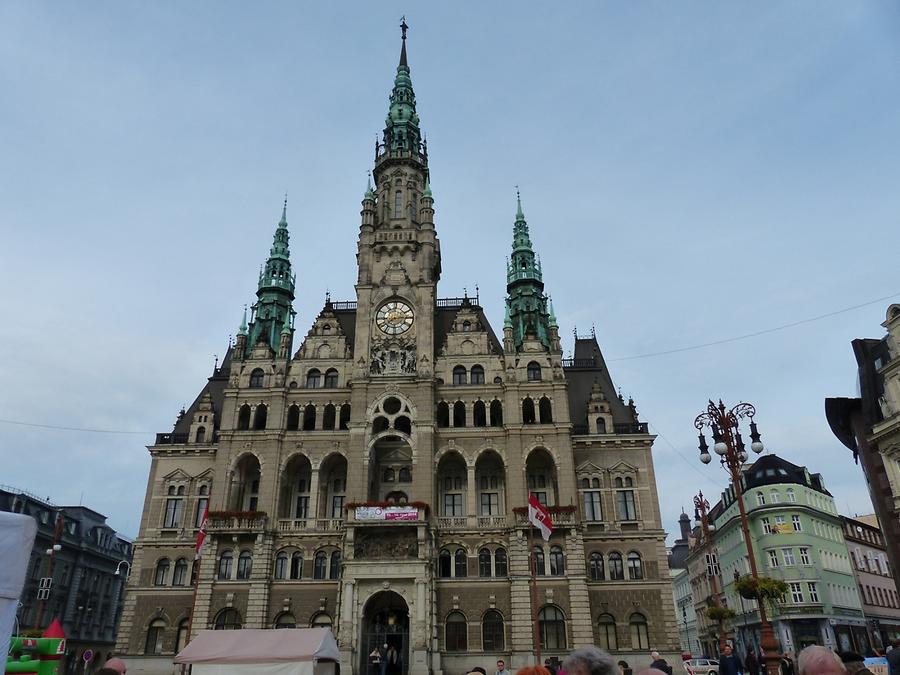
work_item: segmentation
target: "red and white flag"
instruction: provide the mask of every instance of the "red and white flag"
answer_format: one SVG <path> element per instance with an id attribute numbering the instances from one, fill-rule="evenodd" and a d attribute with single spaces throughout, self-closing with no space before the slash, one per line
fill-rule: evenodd
<path id="1" fill-rule="evenodd" d="M 545 541 L 549 541 L 553 528 L 553 524 L 547 507 L 540 503 L 533 493 L 529 495 L 528 516 L 528 520 L 541 531 L 542 536 Z"/>
<path id="2" fill-rule="evenodd" d="M 195 559 L 199 559 L 201 556 L 201 552 L 207 533 L 207 525 L 209 510 L 207 501 L 201 521 L 200 527 L 197 536 L 195 548 Z"/>

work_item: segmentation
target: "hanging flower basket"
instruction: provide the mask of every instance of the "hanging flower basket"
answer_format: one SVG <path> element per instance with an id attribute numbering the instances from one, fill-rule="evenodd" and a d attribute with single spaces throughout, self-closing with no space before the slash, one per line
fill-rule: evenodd
<path id="1" fill-rule="evenodd" d="M 777 601 L 785 595 L 788 589 L 787 584 L 783 581 L 776 579 L 765 577 L 755 578 L 751 576 L 743 576 L 735 582 L 736 590 L 744 599 Z"/>

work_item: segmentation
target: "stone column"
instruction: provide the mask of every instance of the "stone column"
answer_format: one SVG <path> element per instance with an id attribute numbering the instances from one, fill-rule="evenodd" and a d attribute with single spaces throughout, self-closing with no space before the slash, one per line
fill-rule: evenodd
<path id="1" fill-rule="evenodd" d="M 310 477 L 309 491 L 308 520 L 312 519 L 314 524 L 318 516 L 319 492 L 319 467 L 312 467 Z M 308 524 L 306 529 L 312 529 Z"/>
<path id="2" fill-rule="evenodd" d="M 510 669 L 514 671 L 519 668 L 534 663 L 534 648 L 532 614 L 530 587 L 531 574 L 530 569 L 530 552 L 528 548 L 528 538 L 521 529 L 517 529 L 510 540 L 509 553 L 509 572 L 511 584 L 510 641 L 511 652 Z"/>
<path id="3" fill-rule="evenodd" d="M 258 533 L 254 544 L 247 610 L 246 628 L 269 628 L 268 621 L 268 609 L 270 590 L 269 573 L 274 544 L 274 537 L 270 534 Z"/>
<path id="4" fill-rule="evenodd" d="M 477 514 L 477 502 L 476 497 L 477 487 L 475 473 L 475 465 L 467 465 L 467 481 L 466 504 L 466 515 L 473 519 Z"/>
<path id="5" fill-rule="evenodd" d="M 581 533 L 574 527 L 567 533 L 565 545 L 567 570 L 566 574 L 569 590 L 570 619 L 569 623 L 573 649 L 594 644 L 593 626 L 588 589 L 586 581 L 586 568 L 584 556 L 584 543 Z"/>

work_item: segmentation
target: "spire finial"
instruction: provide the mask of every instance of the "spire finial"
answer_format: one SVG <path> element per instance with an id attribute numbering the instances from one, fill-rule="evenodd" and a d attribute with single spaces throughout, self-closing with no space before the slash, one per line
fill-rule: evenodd
<path id="1" fill-rule="evenodd" d="M 246 335 L 248 327 L 247 326 L 247 306 L 245 303 L 243 311 L 243 317 L 241 323 L 239 327 L 238 335 Z"/>
<path id="2" fill-rule="evenodd" d="M 517 205 L 516 220 L 524 220 L 524 215 L 521 200 L 520 190 L 518 185 L 515 186 L 517 198 Z"/>
<path id="3" fill-rule="evenodd" d="M 402 43 L 400 59 L 399 66 L 408 67 L 406 49 L 406 43 L 408 26 L 405 19 L 405 14 L 401 19 L 401 24 L 400 24 L 402 36 Z"/>
<path id="4" fill-rule="evenodd" d="M 283 206 L 283 210 L 281 218 L 281 223 L 286 223 L 287 222 L 286 217 L 287 201 L 288 196 L 286 191 L 285 194 Z"/>

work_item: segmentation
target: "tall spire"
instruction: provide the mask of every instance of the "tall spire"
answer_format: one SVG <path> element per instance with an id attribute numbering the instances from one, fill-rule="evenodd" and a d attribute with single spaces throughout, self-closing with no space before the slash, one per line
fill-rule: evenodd
<path id="1" fill-rule="evenodd" d="M 419 118 L 416 112 L 416 103 L 410 75 L 410 69 L 408 64 L 406 43 L 408 26 L 404 17 L 401 21 L 401 53 L 390 98 L 390 105 L 383 136 L 383 144 L 379 148 L 379 161 L 391 157 L 411 157 L 425 163 L 422 143 L 422 135 L 419 126 Z M 378 176 L 378 168 L 380 161 L 376 163 L 376 183 Z"/>
<path id="2" fill-rule="evenodd" d="M 248 338 L 245 349 L 245 357 L 259 342 L 265 342 L 276 354 L 279 348 L 278 336 L 285 324 L 290 325 L 295 286 L 295 277 L 292 272 L 290 260 L 288 224 L 287 219 L 287 194 L 285 197 L 281 217 L 276 228 L 269 256 L 260 272 L 257 293 L 257 302 L 252 305 L 251 323 L 247 329 Z"/>
<path id="3" fill-rule="evenodd" d="M 513 230 L 512 253 L 507 265 L 507 290 L 506 307 L 509 323 L 512 327 L 516 349 L 520 349 L 527 335 L 539 340 L 547 349 L 551 349 L 551 335 L 550 326 L 556 323 L 548 297 L 545 293 L 540 263 L 534 252 L 522 204 L 520 191 L 516 186 L 517 208 Z"/>
<path id="4" fill-rule="evenodd" d="M 399 66 L 403 66 L 408 67 L 407 59 L 406 46 L 406 34 L 408 29 L 408 25 L 406 24 L 405 15 L 401 19 L 401 24 L 400 24 L 402 35 L 402 42 L 401 53 L 400 57 Z"/>

